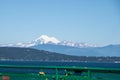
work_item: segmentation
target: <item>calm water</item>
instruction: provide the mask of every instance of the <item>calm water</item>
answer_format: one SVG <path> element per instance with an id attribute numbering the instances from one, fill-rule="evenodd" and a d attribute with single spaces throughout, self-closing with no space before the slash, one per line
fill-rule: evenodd
<path id="1" fill-rule="evenodd" d="M 21 65 L 34 66 L 73 66 L 86 67 L 96 67 L 109 68 L 120 68 L 120 63 L 98 63 L 94 62 L 96 63 L 92 62 L 48 62 L 34 61 L 0 61 L 0 65 Z"/>

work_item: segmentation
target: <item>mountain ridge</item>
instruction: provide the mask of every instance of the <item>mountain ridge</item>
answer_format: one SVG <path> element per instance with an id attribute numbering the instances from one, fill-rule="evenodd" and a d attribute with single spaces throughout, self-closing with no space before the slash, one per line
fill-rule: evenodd
<path id="1" fill-rule="evenodd" d="M 78 43 L 67 41 L 61 41 L 54 37 L 48 37 L 47 35 L 43 35 L 34 40 L 28 43 L 19 43 L 15 44 L 1 45 L 1 47 L 16 47 L 31 48 L 41 50 L 43 50 L 53 52 L 60 53 L 68 55 L 83 56 L 120 56 L 120 45 L 113 45 L 101 46 L 103 47 L 98 46 L 90 45 L 86 43 Z"/>
<path id="2" fill-rule="evenodd" d="M 60 45 L 74 47 L 79 47 L 77 48 L 86 47 L 97 47 L 97 45 L 95 45 L 84 43 L 80 43 L 68 41 L 65 40 L 61 41 L 54 37 L 49 37 L 46 35 L 41 35 L 41 36 L 34 40 L 28 43 L 23 43 L 9 44 L 1 44 L 0 46 L 3 47 L 7 47 L 5 46 L 12 47 L 30 47 L 42 44 L 49 44 Z"/>
<path id="3" fill-rule="evenodd" d="M 67 46 L 58 45 L 48 44 L 43 44 L 45 45 L 41 45 L 33 46 L 32 48 L 40 50 L 48 50 L 46 51 L 61 53 L 69 55 L 84 56 L 120 56 L 120 52 L 119 54 L 120 50 L 120 45 L 116 46 L 116 45 L 111 46 L 99 47 L 95 47 L 83 48 L 79 48 Z"/>

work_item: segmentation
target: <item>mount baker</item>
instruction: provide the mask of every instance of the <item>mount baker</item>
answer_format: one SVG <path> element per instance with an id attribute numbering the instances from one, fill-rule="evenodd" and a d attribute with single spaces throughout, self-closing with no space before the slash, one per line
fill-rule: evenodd
<path id="1" fill-rule="evenodd" d="M 28 43 L 24 43 L 10 44 L 1 44 L 0 46 L 3 47 L 25 47 L 32 48 L 40 50 L 44 50 L 52 52 L 61 53 L 69 55 L 85 56 L 120 56 L 120 45 L 109 45 L 101 47 L 98 46 L 85 43 L 78 43 L 67 41 L 61 41 L 54 37 L 48 37 L 47 35 L 43 35 L 34 40 Z"/>
<path id="2" fill-rule="evenodd" d="M 47 44 L 60 45 L 74 47 L 79 47 L 77 48 L 86 47 L 96 47 L 96 45 L 93 45 L 85 43 L 78 43 L 67 41 L 61 41 L 54 37 L 49 37 L 46 35 L 41 35 L 41 36 L 34 40 L 28 43 L 23 43 L 9 44 L 1 44 L 0 46 L 4 46 L 13 47 L 30 47 L 43 44 Z"/>

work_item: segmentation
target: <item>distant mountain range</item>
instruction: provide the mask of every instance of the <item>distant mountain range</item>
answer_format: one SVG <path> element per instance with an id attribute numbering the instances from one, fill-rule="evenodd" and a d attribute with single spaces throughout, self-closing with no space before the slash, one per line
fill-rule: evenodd
<path id="1" fill-rule="evenodd" d="M 0 44 L 1 47 L 7 47 L 5 46 L 12 47 L 30 47 L 38 45 L 47 44 L 59 45 L 73 47 L 82 48 L 85 47 L 83 48 L 88 47 L 96 47 L 96 45 L 89 44 L 85 43 L 78 43 L 67 41 L 63 40 L 65 41 L 61 41 L 54 37 L 49 37 L 46 35 L 41 35 L 41 36 L 34 40 L 28 43 L 23 43 L 9 44 Z"/>
<path id="2" fill-rule="evenodd" d="M 36 39 L 31 42 L 27 43 L 23 43 L 11 44 L 1 44 L 0 46 L 3 47 L 16 47 L 31 48 L 40 50 L 44 50 L 52 52 L 60 53 L 69 55 L 82 56 L 120 56 L 120 45 L 111 45 L 100 47 L 98 46 L 85 43 L 78 43 L 67 41 L 61 41 L 57 39 L 54 37 L 49 37 L 45 35 L 44 35 L 40 36 L 40 37 Z"/>
<path id="3" fill-rule="evenodd" d="M 81 48 L 72 47 L 66 46 L 57 45 L 47 44 L 43 44 L 45 45 L 40 45 L 34 46 L 31 48 L 42 50 L 46 50 L 52 52 L 56 52 L 65 54 L 69 55 L 84 56 L 120 56 L 120 45 L 111 45 L 103 47 L 95 47 Z"/>

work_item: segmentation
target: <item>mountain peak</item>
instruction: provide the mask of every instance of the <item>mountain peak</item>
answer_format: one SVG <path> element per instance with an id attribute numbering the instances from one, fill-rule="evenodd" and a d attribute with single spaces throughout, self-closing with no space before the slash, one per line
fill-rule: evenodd
<path id="1" fill-rule="evenodd" d="M 12 47 L 10 46 L 19 47 L 30 47 L 43 44 L 49 44 L 58 45 L 67 46 L 80 48 L 93 47 L 98 47 L 95 45 L 93 45 L 85 43 L 80 43 L 68 41 L 61 41 L 54 37 L 50 37 L 46 35 L 42 35 L 36 39 L 32 41 L 27 43 L 23 43 L 11 44 L 4 44 L 0 45 L 1 46 L 7 46 Z"/>
<path id="2" fill-rule="evenodd" d="M 39 43 L 44 44 L 51 43 L 58 44 L 60 41 L 54 37 L 49 37 L 46 35 L 42 35 L 36 39 L 35 38 L 35 42 L 41 42 Z"/>

